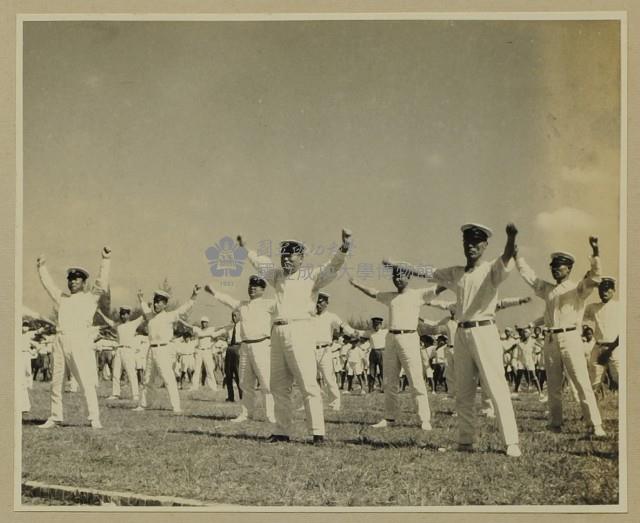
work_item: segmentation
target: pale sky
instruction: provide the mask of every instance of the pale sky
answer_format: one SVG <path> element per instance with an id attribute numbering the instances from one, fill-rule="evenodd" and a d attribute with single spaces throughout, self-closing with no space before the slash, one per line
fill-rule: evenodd
<path id="1" fill-rule="evenodd" d="M 138 287 L 148 294 L 167 276 L 179 301 L 186 299 L 194 282 L 210 283 L 239 298 L 245 297 L 249 266 L 239 278 L 213 279 L 204 252 L 223 237 L 242 233 L 251 244 L 295 237 L 317 246 L 339 241 L 343 225 L 354 231 L 354 251 L 347 265 L 356 277 L 358 264 L 378 264 L 386 256 L 439 267 L 463 264 L 460 225 L 471 220 L 494 228 L 486 259 L 501 254 L 508 220 L 518 225 L 520 250 L 540 275 L 549 278 L 549 252 L 566 249 L 576 254 L 575 278 L 587 271 L 588 234 L 599 235 L 605 273 L 618 277 L 620 113 L 619 23 L 604 21 L 276 21 L 268 22 L 26 22 L 24 28 L 24 304 L 47 315 L 52 306 L 36 275 L 35 259 L 44 252 L 55 280 L 63 287 L 65 267 L 78 263 L 96 275 L 102 244 L 113 248 L 112 305 L 133 304 Z M 345 276 L 330 285 L 331 309 L 344 318 L 386 315 L 385 308 L 350 287 Z M 541 314 L 543 304 L 536 298 L 532 304 L 499 314 L 500 325 L 529 322 Z M 228 311 L 204 294 L 191 314 L 194 321 L 205 312 L 215 325 L 228 321 Z M 501 289 L 501 296 L 532 295 L 515 270 Z M 376 277 L 365 284 L 389 291 L 393 285 Z M 444 313 L 425 309 L 424 316 L 437 319 Z M 309 257 L 316 265 L 327 257 Z"/>

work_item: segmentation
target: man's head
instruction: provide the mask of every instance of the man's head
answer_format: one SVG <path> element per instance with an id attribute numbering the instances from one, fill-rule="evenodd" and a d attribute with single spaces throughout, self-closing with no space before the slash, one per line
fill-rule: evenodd
<path id="1" fill-rule="evenodd" d="M 69 291 L 73 294 L 79 292 L 84 291 L 89 274 L 86 270 L 80 267 L 72 267 L 67 270 L 67 283 Z"/>
<path id="2" fill-rule="evenodd" d="M 513 335 L 513 331 L 510 327 L 506 327 L 504 330 L 504 334 L 506 339 L 511 338 Z"/>
<path id="3" fill-rule="evenodd" d="M 542 330 L 540 326 L 535 326 L 533 330 L 533 334 L 537 337 L 538 337 L 542 334 Z"/>
<path id="4" fill-rule="evenodd" d="M 481 258 L 488 244 L 488 239 L 492 236 L 492 231 L 487 227 L 479 224 L 469 223 L 462 226 L 461 230 L 463 234 L 463 247 L 465 256 L 468 264 L 473 264 Z"/>
<path id="5" fill-rule="evenodd" d="M 25 320 L 23 320 L 22 325 L 22 332 L 25 333 L 29 331 L 30 329 L 30 325 L 29 321 Z"/>
<path id="6" fill-rule="evenodd" d="M 593 329 L 588 325 L 583 325 L 583 330 L 582 335 L 585 339 L 587 341 L 591 341 L 593 338 Z"/>
<path id="7" fill-rule="evenodd" d="M 303 243 L 296 240 L 287 240 L 282 242 L 280 251 L 281 255 L 281 265 L 285 275 L 295 274 L 299 270 L 302 265 L 304 257 L 305 247 Z"/>
<path id="8" fill-rule="evenodd" d="M 209 318 L 206 316 L 202 316 L 200 320 L 201 327 L 202 329 L 206 329 L 208 326 L 210 322 L 209 323 Z"/>
<path id="9" fill-rule="evenodd" d="M 256 275 L 252 275 L 249 279 L 248 286 L 248 294 L 250 299 L 254 299 L 259 298 L 263 296 L 266 288 L 266 280 L 260 276 Z"/>
<path id="10" fill-rule="evenodd" d="M 169 298 L 170 300 L 170 295 L 166 292 L 162 290 L 155 290 L 153 298 L 153 310 L 155 313 L 159 313 L 165 310 L 168 304 Z"/>
<path id="11" fill-rule="evenodd" d="M 402 292 L 408 286 L 411 274 L 405 269 L 400 266 L 398 267 L 393 267 L 392 277 L 392 281 L 398 292 Z"/>
<path id="12" fill-rule="evenodd" d="M 234 324 L 239 322 L 240 320 L 240 315 L 239 311 L 235 310 L 233 311 L 232 312 L 231 317 L 232 321 Z"/>
<path id="13" fill-rule="evenodd" d="M 602 303 L 606 303 L 612 299 L 615 293 L 615 286 L 616 282 L 614 278 L 608 277 L 603 277 L 598 287 L 598 292 Z"/>
<path id="14" fill-rule="evenodd" d="M 529 326 L 526 326 L 521 329 L 520 330 L 520 335 L 522 340 L 525 341 L 531 336 L 531 330 Z"/>
<path id="15" fill-rule="evenodd" d="M 124 323 L 128 321 L 131 315 L 131 308 L 130 308 L 126 306 L 121 306 L 119 309 L 119 316 L 120 320 Z"/>
<path id="16" fill-rule="evenodd" d="M 372 317 L 371 319 L 372 329 L 377 332 L 381 329 L 383 322 L 383 318 L 381 317 Z"/>
<path id="17" fill-rule="evenodd" d="M 437 337 L 437 346 L 440 347 L 446 345 L 447 345 L 448 341 L 447 337 L 443 335 L 441 335 Z"/>
<path id="18" fill-rule="evenodd" d="M 329 299 L 330 297 L 328 293 L 323 292 L 319 292 L 316 304 L 316 313 L 319 315 L 323 313 L 327 308 L 329 303 Z"/>
<path id="19" fill-rule="evenodd" d="M 570 274 L 574 264 L 575 260 L 574 256 L 572 254 L 565 252 L 555 252 L 551 254 L 551 259 L 550 266 L 552 277 L 559 283 L 567 279 Z"/>

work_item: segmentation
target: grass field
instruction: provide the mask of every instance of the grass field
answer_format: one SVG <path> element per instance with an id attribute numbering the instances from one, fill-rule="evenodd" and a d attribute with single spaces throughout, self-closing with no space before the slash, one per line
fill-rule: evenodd
<path id="1" fill-rule="evenodd" d="M 545 405 L 538 402 L 534 394 L 521 394 L 514 402 L 524 456 L 518 459 L 506 458 L 494 421 L 480 418 L 475 453 L 456 452 L 456 419 L 451 414 L 453 403 L 442 394 L 430 395 L 434 430 L 428 433 L 419 430 L 408 393 L 402 394 L 403 415 L 399 426 L 377 430 L 368 426 L 382 418 L 383 395 L 377 392 L 364 396 L 345 394 L 341 413 L 325 411 L 328 443 L 322 446 L 311 446 L 304 427 L 303 412 L 296 412 L 299 421 L 291 443 L 267 443 L 272 426 L 264 421 L 250 421 L 239 424 L 228 423 L 241 409 L 238 403 L 224 403 L 224 392 L 180 392 L 186 415 L 172 416 L 165 390 L 160 389 L 152 408 L 144 412 L 131 412 L 131 401 L 105 402 L 111 385 L 102 381 L 99 392 L 103 430 L 97 432 L 88 427 L 82 394 L 65 392 L 65 426 L 45 431 L 35 427 L 49 415 L 49 384 L 37 382 L 31 392 L 33 411 L 23 416 L 23 480 L 36 480 L 61 485 L 98 488 L 144 494 L 176 496 L 220 503 L 273 506 L 384 506 L 614 504 L 618 503 L 618 415 L 615 396 L 610 395 L 600 403 L 608 438 L 599 441 L 586 435 L 577 404 L 567 395 L 565 399 L 567 421 L 561 435 L 546 431 Z"/>

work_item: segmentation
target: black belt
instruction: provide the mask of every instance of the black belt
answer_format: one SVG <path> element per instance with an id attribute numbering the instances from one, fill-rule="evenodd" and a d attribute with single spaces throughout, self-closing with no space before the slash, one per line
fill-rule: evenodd
<path id="1" fill-rule="evenodd" d="M 573 327 L 559 328 L 553 328 L 547 329 L 547 332 L 551 334 L 555 334 L 560 333 L 573 331 L 577 329 L 577 328 L 578 327 L 574 326 Z"/>
<path id="2" fill-rule="evenodd" d="M 116 346 L 116 348 L 131 348 L 131 346 L 127 345 L 120 345 Z"/>
<path id="3" fill-rule="evenodd" d="M 473 328 L 481 326 L 486 326 L 495 324 L 495 320 L 480 320 L 476 321 L 467 321 L 458 323 L 458 327 L 464 329 Z"/>
<path id="4" fill-rule="evenodd" d="M 248 344 L 252 344 L 261 342 L 265 340 L 270 339 L 270 336 L 266 336 L 261 338 L 250 340 L 242 340 L 242 343 Z"/>
<path id="5" fill-rule="evenodd" d="M 159 347 L 166 346 L 169 344 L 167 343 L 161 343 L 159 344 L 150 344 L 150 347 Z"/>
<path id="6" fill-rule="evenodd" d="M 319 349 L 328 347 L 332 345 L 331 343 L 325 343 L 327 344 L 322 344 L 316 345 L 316 349 Z"/>
<path id="7" fill-rule="evenodd" d="M 393 329 L 388 331 L 392 334 L 402 334 L 415 333 L 416 331 L 415 329 L 411 330 L 397 330 Z"/>
<path id="8" fill-rule="evenodd" d="M 385 348 L 372 348 L 371 350 L 381 351 L 385 350 Z"/>

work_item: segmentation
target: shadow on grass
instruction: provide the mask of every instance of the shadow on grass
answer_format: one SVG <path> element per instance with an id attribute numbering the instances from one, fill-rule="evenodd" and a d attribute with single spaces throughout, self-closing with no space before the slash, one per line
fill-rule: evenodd
<path id="1" fill-rule="evenodd" d="M 48 421 L 45 419 L 26 419 L 22 420 L 22 425 L 38 425 L 42 424 L 46 421 Z"/>
<path id="2" fill-rule="evenodd" d="M 577 451 L 573 451 L 563 452 L 563 454 L 567 454 L 582 457 L 591 457 L 591 456 L 603 459 L 614 461 L 618 461 L 619 457 L 619 453 L 616 451 L 611 451 L 607 452 L 592 450 L 588 450 L 581 452 Z"/>
<path id="3" fill-rule="evenodd" d="M 177 434 L 187 434 L 203 436 L 207 436 L 219 438 L 234 439 L 257 441 L 268 441 L 270 436 L 264 436 L 248 434 L 230 434 L 213 431 L 207 431 L 195 429 L 190 430 L 170 430 L 167 432 Z M 291 441 L 294 443 L 296 441 Z"/>
<path id="4" fill-rule="evenodd" d="M 233 414 L 229 415 L 225 414 L 188 414 L 183 417 L 187 418 L 191 418 L 211 420 L 224 421 L 229 421 L 236 418 L 238 414 Z"/>

